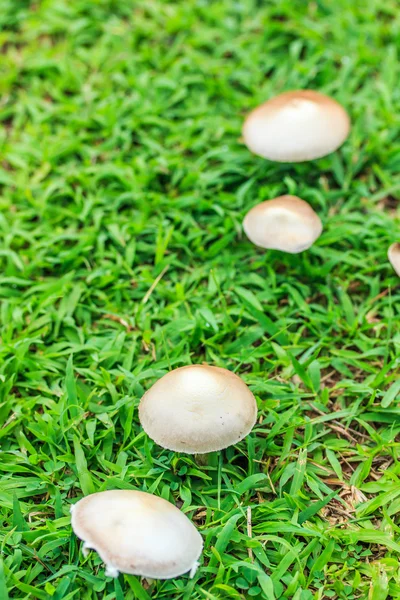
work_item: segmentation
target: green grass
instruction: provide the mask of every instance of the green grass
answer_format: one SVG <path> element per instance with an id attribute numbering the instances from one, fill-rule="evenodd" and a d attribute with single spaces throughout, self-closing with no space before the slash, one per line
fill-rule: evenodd
<path id="1" fill-rule="evenodd" d="M 0 351 L 0 549 L 0 599 L 79 600 L 202 600 L 252 598 L 256 600 L 400 599 L 400 523 L 399 282 L 385 256 L 390 243 L 400 239 L 400 68 L 398 60 L 400 13 L 396 0 L 331 1 L 181 0 L 168 3 L 158 0 L 0 0 L 0 243 L 1 346 Z M 148 582 L 133 577 L 107 578 L 97 553 L 84 557 L 70 527 L 69 506 L 85 493 L 113 488 L 147 490 L 178 504 L 197 524 L 206 542 L 202 563 L 194 579 Z M 260 419 L 250 437 L 220 454 L 214 466 L 199 467 L 192 457 L 165 451 L 148 439 L 139 426 L 137 408 L 142 392 L 171 368 L 204 361 L 239 372 L 257 397 Z M 239 140 L 243 115 L 263 100 L 284 90 L 309 87 L 331 94 L 347 107 L 354 123 L 350 138 L 339 152 L 316 162 L 294 165 L 273 164 L 251 155 Z M 245 213 L 259 201 L 293 192 L 311 203 L 324 222 L 324 233 L 313 248 L 297 256 L 257 249 L 245 239 L 240 226 Z"/>

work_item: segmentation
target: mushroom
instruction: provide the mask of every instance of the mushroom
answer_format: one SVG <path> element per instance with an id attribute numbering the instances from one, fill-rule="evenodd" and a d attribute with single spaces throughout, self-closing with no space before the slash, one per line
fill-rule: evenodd
<path id="1" fill-rule="evenodd" d="M 175 369 L 168 373 L 155 383 L 145 394 L 141 400 L 139 408 L 139 417 L 144 430 L 157 444 L 170 450 L 192 454 L 205 454 L 223 449 L 240 441 L 250 432 L 256 422 L 257 408 L 255 398 L 247 386 L 238 376 L 226 369 L 207 365 L 191 365 Z"/>
<path id="2" fill-rule="evenodd" d="M 299 162 L 316 159 L 331 153 L 341 146 L 349 134 L 350 126 L 349 116 L 341 105 L 334 100 L 320 93 L 310 90 L 299 90 L 284 93 L 273 98 L 256 108 L 247 116 L 243 128 L 243 135 L 245 143 L 252 152 L 267 159 L 280 162 Z"/>
<path id="3" fill-rule="evenodd" d="M 400 243 L 397 242 L 392 244 L 389 248 L 388 253 L 388 257 L 391 264 L 397 275 L 400 276 Z"/>
<path id="4" fill-rule="evenodd" d="M 280 250 L 288 253 L 295 254 L 307 249 L 312 245 L 322 232 L 322 223 L 318 216 L 307 202 L 295 196 L 284 195 L 274 199 L 262 202 L 254 207 L 247 213 L 243 222 L 243 228 L 248 238 L 256 245 L 264 248 Z"/>
<path id="5" fill-rule="evenodd" d="M 107 576 L 117 577 L 120 572 L 151 578 L 166 579 L 177 577 L 189 571 L 192 578 L 195 573 L 203 545 L 201 535 L 183 512 L 166 500 L 148 493 L 137 491 L 115 490 L 96 493 L 86 496 L 71 507 L 73 532 L 84 542 L 83 551 L 86 555 L 88 549 L 96 550 L 105 564 Z"/>

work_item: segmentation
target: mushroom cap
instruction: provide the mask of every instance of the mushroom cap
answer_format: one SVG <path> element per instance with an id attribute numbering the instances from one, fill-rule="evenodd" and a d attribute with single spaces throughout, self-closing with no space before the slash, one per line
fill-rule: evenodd
<path id="1" fill-rule="evenodd" d="M 71 507 L 73 532 L 84 541 L 84 550 L 93 549 L 97 551 L 106 566 L 106 575 L 117 577 L 120 570 L 125 573 L 152 578 L 167 579 L 177 577 L 190 570 L 193 575 L 198 565 L 198 559 L 202 551 L 203 542 L 200 534 L 185 514 L 168 501 L 148 493 L 137 491 L 116 490 L 96 493 L 86 496 Z"/>
<path id="2" fill-rule="evenodd" d="M 400 243 L 397 242 L 392 244 L 389 248 L 388 253 L 388 258 L 393 268 L 398 276 L 400 276 Z"/>
<path id="3" fill-rule="evenodd" d="M 243 135 L 245 143 L 252 152 L 267 159 L 279 162 L 299 162 L 316 159 L 331 153 L 341 146 L 349 134 L 350 126 L 350 119 L 343 107 L 333 99 L 312 90 L 299 90 L 284 93 L 273 98 L 256 108 L 247 116 L 243 128 Z"/>
<path id="4" fill-rule="evenodd" d="M 144 430 L 157 444 L 170 450 L 192 454 L 201 454 L 220 450 L 238 442 L 250 432 L 256 422 L 257 408 L 255 398 L 247 386 L 238 376 L 226 369 L 207 365 L 191 365 L 176 369 L 168 373 L 155 383 L 144 395 L 139 405 L 139 417 Z"/>
<path id="5" fill-rule="evenodd" d="M 322 233 L 322 223 L 318 216 L 307 202 L 295 196 L 284 195 L 274 199 L 262 202 L 254 207 L 247 213 L 243 222 L 243 227 L 247 236 L 254 244 L 263 248 L 274 249 L 294 254 L 309 248 Z"/>

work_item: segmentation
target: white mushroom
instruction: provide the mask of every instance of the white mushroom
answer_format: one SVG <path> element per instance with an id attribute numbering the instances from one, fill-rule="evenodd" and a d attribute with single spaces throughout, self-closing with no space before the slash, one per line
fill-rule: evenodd
<path id="1" fill-rule="evenodd" d="M 388 253 L 388 257 L 391 264 L 397 275 L 400 276 L 400 243 L 397 242 L 392 244 L 389 248 Z"/>
<path id="2" fill-rule="evenodd" d="M 316 159 L 331 153 L 341 146 L 349 134 L 350 122 L 348 115 L 342 106 L 334 100 L 320 93 L 310 90 L 298 90 L 284 93 L 273 98 L 254 109 L 246 118 L 243 128 L 243 135 L 245 143 L 252 152 L 267 159 L 280 162 L 299 162 Z"/>
<path id="3" fill-rule="evenodd" d="M 322 224 L 318 216 L 307 202 L 295 196 L 285 195 L 261 203 L 252 208 L 245 217 L 243 227 L 248 238 L 255 244 L 263 248 L 274 249 L 295 254 L 309 248 L 322 233 Z"/>
<path id="4" fill-rule="evenodd" d="M 144 430 L 159 445 L 170 450 L 192 454 L 203 454 L 220 450 L 238 442 L 246 436 L 254 426 L 257 415 L 257 406 L 254 396 L 244 382 L 235 374 L 225 369 L 206 365 L 191 365 L 171 371 L 155 383 L 142 398 L 139 408 L 139 417 Z"/>
<path id="5" fill-rule="evenodd" d="M 182 511 L 169 502 L 154 495 L 138 491 L 115 490 L 96 493 L 85 497 L 71 507 L 72 519 L 72 527 L 76 535 L 84 541 L 84 552 L 90 549 L 96 550 L 106 566 L 106 575 L 116 577 L 120 571 L 125 573 L 152 578 L 165 579 L 177 577 L 189 571 L 192 577 L 195 573 L 203 545 L 202 539 L 198 531 Z"/>

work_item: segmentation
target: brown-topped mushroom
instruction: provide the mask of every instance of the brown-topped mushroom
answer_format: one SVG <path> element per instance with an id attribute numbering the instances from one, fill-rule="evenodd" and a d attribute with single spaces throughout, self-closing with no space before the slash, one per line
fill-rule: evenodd
<path id="1" fill-rule="evenodd" d="M 391 264 L 397 275 L 400 276 L 400 243 L 397 242 L 392 244 L 389 248 L 388 253 L 388 257 Z"/>
<path id="2" fill-rule="evenodd" d="M 106 575 L 116 577 L 120 572 L 158 579 L 167 579 L 177 577 L 187 572 L 193 576 L 197 568 L 203 544 L 200 534 L 184 513 L 168 501 L 148 493 L 137 491 L 115 490 L 96 493 L 86 496 L 71 507 L 72 527 L 76 535 L 84 541 L 84 552 L 90 549 L 96 550 L 106 566 Z"/>
<path id="3" fill-rule="evenodd" d="M 327 96 L 312 90 L 299 90 L 284 93 L 273 98 L 254 109 L 246 118 L 243 128 L 243 135 L 245 143 L 252 152 L 267 159 L 280 162 L 300 162 L 320 158 L 334 151 L 341 146 L 349 134 L 350 126 L 349 116 L 340 104 Z"/>
<path id="4" fill-rule="evenodd" d="M 139 405 L 139 417 L 144 430 L 157 444 L 170 450 L 192 454 L 204 454 L 220 450 L 238 442 L 250 432 L 256 422 L 257 408 L 255 398 L 247 386 L 238 376 L 226 369 L 204 365 L 191 365 L 173 370 L 156 382 L 144 395 Z"/>
<path id="5" fill-rule="evenodd" d="M 243 227 L 248 238 L 255 244 L 263 248 L 279 250 L 290 253 L 298 253 L 309 248 L 322 233 L 322 224 L 318 216 L 307 202 L 295 196 L 285 195 L 261 203 L 252 208 L 245 217 Z"/>

